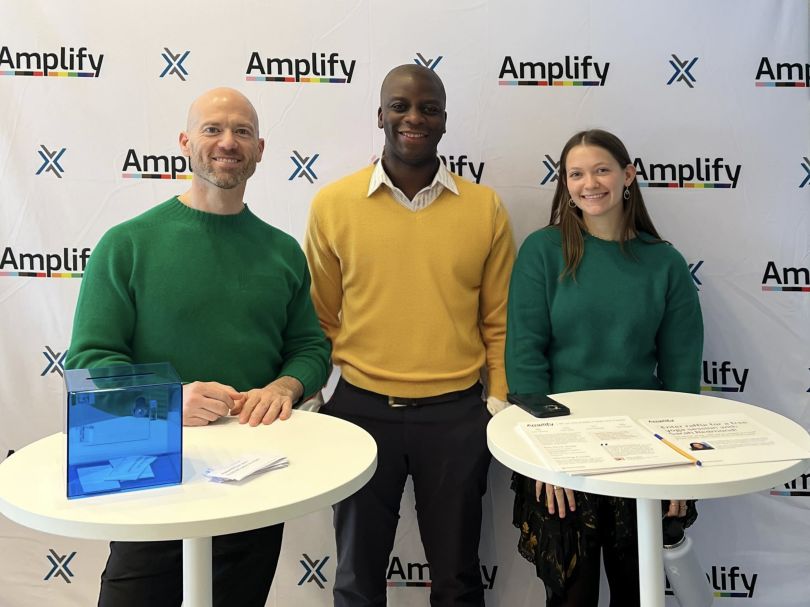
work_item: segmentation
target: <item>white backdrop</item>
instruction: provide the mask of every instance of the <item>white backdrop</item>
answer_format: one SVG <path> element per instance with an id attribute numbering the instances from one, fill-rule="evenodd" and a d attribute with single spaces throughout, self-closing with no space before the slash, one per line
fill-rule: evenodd
<path id="1" fill-rule="evenodd" d="M 319 187 L 365 164 L 382 149 L 383 135 L 376 127 L 379 83 L 391 66 L 418 61 L 438 71 L 448 90 L 448 131 L 439 150 L 466 177 L 476 176 L 499 191 L 510 212 L 518 242 L 547 222 L 558 152 L 573 131 L 598 126 L 618 133 L 645 174 L 648 206 L 659 230 L 690 262 L 703 307 L 706 329 L 704 390 L 710 394 L 766 406 L 810 427 L 810 246 L 810 137 L 808 0 L 735 0 L 552 2 L 545 0 L 413 1 L 400 5 L 374 0 L 231 1 L 123 2 L 4 0 L 0 7 L 0 457 L 61 429 L 62 369 L 86 248 L 91 250 L 105 230 L 188 187 L 176 141 L 191 99 L 212 86 L 233 85 L 256 104 L 268 149 L 245 195 L 256 214 L 301 239 L 311 198 Z M 721 605 L 806 605 L 810 531 L 808 475 L 773 491 L 701 503 L 693 538 Z M 0 606 L 93 605 L 107 545 L 31 532 L 0 517 Z M 282 557 L 269 605 L 330 605 L 335 561 L 330 510 L 288 522 Z M 507 470 L 493 463 L 481 551 L 490 605 L 542 605 L 542 586 L 516 552 Z M 408 492 L 389 574 L 392 606 L 426 605 L 428 579 Z M 276 82 L 289 66 L 304 69 L 315 60 L 335 58 L 336 73 L 318 75 L 349 82 Z M 515 81 L 544 81 L 550 76 L 557 86 L 515 85 Z"/>

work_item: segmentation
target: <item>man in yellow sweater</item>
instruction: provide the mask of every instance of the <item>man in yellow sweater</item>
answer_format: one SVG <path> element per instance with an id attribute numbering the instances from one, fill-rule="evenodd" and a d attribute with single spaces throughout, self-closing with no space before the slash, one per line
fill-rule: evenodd
<path id="1" fill-rule="evenodd" d="M 400 502 L 407 476 L 412 475 L 419 528 L 431 572 L 431 606 L 484 606 L 484 594 L 478 557 L 482 501 L 490 459 L 484 432 L 491 410 L 501 407 L 507 391 L 503 362 L 508 281 L 514 257 L 514 243 L 506 211 L 495 192 L 451 174 L 437 157 L 437 146 L 446 128 L 445 89 L 436 73 L 419 65 L 403 65 L 389 72 L 382 85 L 377 125 L 386 132 L 382 160 L 322 189 L 312 203 L 305 245 L 312 276 L 312 297 L 322 326 L 333 346 L 333 362 L 340 367 L 342 378 L 322 412 L 357 423 L 373 435 L 379 448 L 377 473 L 363 489 L 334 507 L 338 562 L 334 594 L 336 607 L 386 605 L 386 570 L 396 532 Z M 479 379 L 483 373 L 490 393 L 487 406 Z"/>

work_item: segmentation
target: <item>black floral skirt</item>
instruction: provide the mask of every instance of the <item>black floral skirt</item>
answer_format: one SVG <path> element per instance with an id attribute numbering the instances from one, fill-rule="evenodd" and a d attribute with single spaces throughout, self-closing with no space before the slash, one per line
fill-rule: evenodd
<path id="1" fill-rule="evenodd" d="M 522 556 L 535 565 L 536 574 L 553 593 L 563 596 L 569 584 L 576 576 L 578 558 L 590 556 L 589 551 L 609 543 L 620 557 L 629 550 L 634 551 L 637 545 L 636 510 L 635 500 L 579 492 L 575 492 L 576 512 L 568 512 L 564 519 L 549 514 L 546 507 L 545 486 L 538 502 L 535 496 L 535 481 L 514 472 L 511 485 L 515 493 L 513 523 L 520 531 L 518 550 Z M 685 528 L 690 526 L 697 517 L 695 502 L 691 500 L 687 502 L 687 513 L 683 520 Z M 668 504 L 662 501 L 662 512 L 666 511 Z"/>

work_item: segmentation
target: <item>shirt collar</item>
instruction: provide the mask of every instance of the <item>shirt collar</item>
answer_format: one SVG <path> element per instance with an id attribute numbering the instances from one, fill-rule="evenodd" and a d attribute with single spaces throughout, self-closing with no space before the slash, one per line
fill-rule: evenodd
<path id="1" fill-rule="evenodd" d="M 378 160 L 372 173 L 367 194 L 370 197 L 380 186 L 385 185 L 392 190 L 398 190 L 385 171 L 381 160 Z M 450 191 L 455 195 L 459 195 L 458 188 L 452 175 L 440 159 L 438 169 L 431 183 L 426 189 L 432 188 L 439 184 Z"/>

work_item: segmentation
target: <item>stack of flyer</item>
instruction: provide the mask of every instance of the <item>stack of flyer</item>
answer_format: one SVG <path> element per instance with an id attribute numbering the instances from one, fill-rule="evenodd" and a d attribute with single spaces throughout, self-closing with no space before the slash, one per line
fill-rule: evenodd
<path id="1" fill-rule="evenodd" d="M 586 475 L 678 465 L 723 465 L 775 461 L 810 459 L 810 450 L 801 448 L 743 414 L 722 414 L 640 419 L 634 420 L 627 416 L 550 418 L 519 424 L 520 430 L 548 468 L 576 475 Z"/>
<path id="2" fill-rule="evenodd" d="M 287 457 L 279 454 L 266 453 L 259 455 L 252 455 L 243 457 L 226 465 L 207 469 L 202 473 L 210 480 L 216 482 L 238 482 L 254 475 L 282 468 L 287 467 L 289 463 Z"/>

